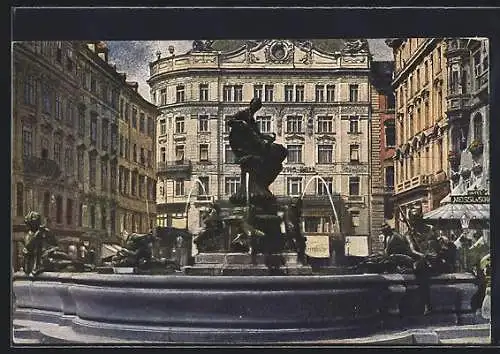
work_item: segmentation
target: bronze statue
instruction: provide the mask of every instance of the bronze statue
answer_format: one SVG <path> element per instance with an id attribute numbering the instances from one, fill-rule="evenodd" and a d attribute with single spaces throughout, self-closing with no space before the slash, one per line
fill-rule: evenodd
<path id="1" fill-rule="evenodd" d="M 293 198 L 290 204 L 285 207 L 285 212 L 284 216 L 286 236 L 289 242 L 291 247 L 296 250 L 297 254 L 297 262 L 298 262 L 304 265 L 306 264 L 306 257 L 305 253 L 306 243 L 306 239 L 303 235 L 300 229 L 300 220 L 302 212 L 302 200 L 299 198 Z"/>
<path id="2" fill-rule="evenodd" d="M 219 205 L 212 202 L 203 215 L 203 221 L 204 227 L 193 240 L 199 252 L 214 252 L 223 249 L 224 237 L 223 222 L 220 215 L 221 210 Z"/>
<path id="3" fill-rule="evenodd" d="M 234 203 L 240 205 L 246 203 L 245 175 L 248 172 L 250 176 L 249 191 L 251 198 L 260 200 L 273 199 L 274 197 L 268 188 L 282 170 L 282 163 L 285 159 L 287 155 L 287 151 L 285 147 L 279 144 L 274 143 L 275 139 L 275 134 L 265 134 L 260 132 L 257 123 L 254 118 L 254 114 L 263 106 L 260 98 L 252 98 L 249 108 L 238 112 L 228 122 L 230 129 L 229 140 L 231 148 L 241 168 L 241 186 L 238 192 L 231 198 Z"/>
<path id="4" fill-rule="evenodd" d="M 123 247 L 112 259 L 111 261 L 114 266 L 137 267 L 143 267 L 151 263 L 153 256 L 153 243 L 155 238 L 153 233 L 140 234 L 138 233 L 130 233 L 126 235 Z"/>
<path id="5" fill-rule="evenodd" d="M 24 244 L 23 253 L 24 257 L 23 264 L 24 272 L 29 275 L 34 276 L 46 271 L 81 271 L 88 270 L 88 266 L 78 261 L 74 260 L 64 252 L 60 250 L 55 237 L 51 231 L 41 223 L 41 216 L 38 212 L 30 211 L 25 218 L 25 223 L 28 227 L 28 231 L 24 239 Z"/>

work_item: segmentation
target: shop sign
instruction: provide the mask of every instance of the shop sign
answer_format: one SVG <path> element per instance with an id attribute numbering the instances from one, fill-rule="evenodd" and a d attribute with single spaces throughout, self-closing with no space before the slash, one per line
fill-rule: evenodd
<path id="1" fill-rule="evenodd" d="M 350 174 L 357 173 L 368 173 L 368 166 L 366 165 L 352 164 L 342 165 L 342 173 L 352 173 Z"/>
<path id="2" fill-rule="evenodd" d="M 306 248 L 305 252 L 307 256 L 315 258 L 330 258 L 329 240 L 329 236 L 306 236 L 307 241 L 306 244 Z"/>
<path id="3" fill-rule="evenodd" d="M 451 203 L 460 204 L 489 204 L 490 202 L 490 196 L 486 190 L 473 190 L 464 195 L 452 195 L 451 198 Z"/>

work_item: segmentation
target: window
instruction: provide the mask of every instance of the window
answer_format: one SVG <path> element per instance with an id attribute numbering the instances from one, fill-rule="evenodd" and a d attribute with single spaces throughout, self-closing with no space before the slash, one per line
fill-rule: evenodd
<path id="1" fill-rule="evenodd" d="M 33 75 L 29 75 L 25 77 L 24 88 L 24 103 L 30 105 L 35 105 L 36 103 L 36 81 L 34 76 Z"/>
<path id="2" fill-rule="evenodd" d="M 287 117 L 286 126 L 286 132 L 289 133 L 302 133 L 302 116 L 296 115 L 298 116 L 289 116 Z"/>
<path id="3" fill-rule="evenodd" d="M 324 86 L 322 85 L 316 85 L 315 90 L 315 101 L 318 102 L 324 102 Z"/>
<path id="4" fill-rule="evenodd" d="M 33 155 L 33 134 L 31 128 L 31 126 L 25 123 L 24 125 L 23 123 L 23 136 L 22 134 L 23 140 L 23 156 L 25 157 L 29 157 Z"/>
<path id="5" fill-rule="evenodd" d="M 325 184 L 319 179 L 317 179 L 317 194 L 320 195 L 328 195 L 328 191 L 331 194 L 333 191 L 333 178 L 331 177 L 323 177 L 326 183 L 326 187 Z"/>
<path id="6" fill-rule="evenodd" d="M 318 145 L 318 163 L 321 164 L 328 164 L 333 162 L 333 145 Z"/>
<path id="7" fill-rule="evenodd" d="M 16 215 L 19 216 L 24 216 L 24 187 L 22 183 L 17 183 L 16 188 Z"/>
<path id="8" fill-rule="evenodd" d="M 102 133 L 101 138 L 102 148 L 103 150 L 107 150 L 108 148 L 108 141 L 109 129 L 109 125 L 107 120 L 103 120 L 102 123 Z"/>
<path id="9" fill-rule="evenodd" d="M 67 225 L 71 225 L 73 222 L 73 200 L 69 198 L 67 199 L 66 208 L 66 223 Z"/>
<path id="10" fill-rule="evenodd" d="M 389 166 L 385 168 L 385 186 L 388 188 L 393 188 L 394 186 L 394 166 Z"/>
<path id="11" fill-rule="evenodd" d="M 160 135 L 165 135 L 166 133 L 166 119 L 161 119 L 160 122 Z"/>
<path id="12" fill-rule="evenodd" d="M 93 144 L 95 145 L 97 141 L 97 118 L 98 117 L 94 116 L 91 118 L 90 133 L 90 138 L 91 144 Z"/>
<path id="13" fill-rule="evenodd" d="M 140 113 L 139 127 L 139 131 L 142 133 L 146 133 L 146 127 L 145 115 L 144 113 Z"/>
<path id="14" fill-rule="evenodd" d="M 56 222 L 57 224 L 61 224 L 63 221 L 63 200 L 62 196 L 57 196 L 56 199 Z"/>
<path id="15" fill-rule="evenodd" d="M 82 137 L 85 135 L 85 112 L 83 111 L 79 111 L 78 122 L 78 134 L 81 138 Z"/>
<path id="16" fill-rule="evenodd" d="M 349 119 L 349 133 L 353 134 L 357 134 L 360 132 L 359 129 L 359 116 L 351 116 Z"/>
<path id="17" fill-rule="evenodd" d="M 420 88 L 420 69 L 417 69 L 416 72 L 416 90 L 418 91 Z"/>
<path id="18" fill-rule="evenodd" d="M 45 159 L 48 159 L 49 157 L 49 141 L 47 138 L 43 137 L 41 141 L 41 157 Z"/>
<path id="19" fill-rule="evenodd" d="M 202 101 L 208 101 L 209 97 L 209 85 L 207 84 L 200 84 L 199 87 L 199 100 Z"/>
<path id="20" fill-rule="evenodd" d="M 175 151 L 176 161 L 178 161 L 182 162 L 184 159 L 184 145 L 178 145 L 175 147 Z"/>
<path id="21" fill-rule="evenodd" d="M 46 192 L 44 192 L 43 200 L 43 204 L 44 216 L 47 218 L 51 217 L 50 216 L 50 194 L 47 190 Z"/>
<path id="22" fill-rule="evenodd" d="M 227 102 L 232 101 L 232 86 L 228 85 L 224 85 L 223 88 L 223 101 Z"/>
<path id="23" fill-rule="evenodd" d="M 304 86 L 302 85 L 297 85 L 295 89 L 295 101 L 298 102 L 304 102 Z"/>
<path id="24" fill-rule="evenodd" d="M 225 177 L 225 194 L 228 195 L 232 195 L 236 193 L 240 186 L 241 180 L 240 182 L 240 177 Z"/>
<path id="25" fill-rule="evenodd" d="M 130 107 L 129 103 L 126 103 L 125 106 L 125 119 L 127 122 L 128 123 L 130 119 Z"/>
<path id="26" fill-rule="evenodd" d="M 436 67 L 437 65 L 437 70 L 440 71 L 441 69 L 441 48 L 439 47 L 438 46 L 436 54 L 437 58 L 437 62 Z"/>
<path id="27" fill-rule="evenodd" d="M 351 144 L 353 145 L 350 145 L 350 161 L 353 162 L 359 162 L 359 145 L 355 144 Z"/>
<path id="28" fill-rule="evenodd" d="M 150 137 L 154 137 L 155 128 L 154 123 L 152 118 L 148 116 L 147 119 L 147 133 Z"/>
<path id="29" fill-rule="evenodd" d="M 137 114 L 138 112 L 136 107 L 134 106 L 132 109 L 132 126 L 133 128 L 137 128 Z"/>
<path id="30" fill-rule="evenodd" d="M 263 89 L 262 85 L 254 85 L 254 97 L 256 98 L 260 98 L 262 100 L 263 97 L 262 92 L 263 94 Z"/>
<path id="31" fill-rule="evenodd" d="M 116 162 L 112 162 L 111 164 L 110 171 L 110 188 L 112 193 L 116 192 L 116 183 L 117 171 L 117 167 Z"/>
<path id="32" fill-rule="evenodd" d="M 116 151 L 118 143 L 117 138 L 118 138 L 117 133 L 118 135 L 117 129 L 118 131 L 118 127 L 116 124 L 112 124 L 111 127 L 111 149 L 113 154 L 116 154 Z"/>
<path id="33" fill-rule="evenodd" d="M 273 85 L 265 85 L 265 97 L 264 101 L 271 102 L 273 101 L 274 87 Z"/>
<path id="34" fill-rule="evenodd" d="M 160 92 L 160 104 L 162 105 L 166 105 L 167 103 L 167 90 L 165 89 L 161 89 Z"/>
<path id="35" fill-rule="evenodd" d="M 63 105 L 62 101 L 62 97 L 58 94 L 56 94 L 55 97 L 55 119 L 60 120 L 62 120 L 62 105 Z"/>
<path id="36" fill-rule="evenodd" d="M 139 162 L 144 166 L 146 163 L 146 159 L 145 150 L 142 146 L 140 149 L 140 158 Z"/>
<path id="37" fill-rule="evenodd" d="M 209 195 L 210 192 L 209 187 L 209 177 L 207 176 L 202 176 L 204 177 L 199 177 L 199 179 L 203 187 L 199 184 L 198 185 L 199 189 L 198 190 L 198 195 Z"/>
<path id="38" fill-rule="evenodd" d="M 291 196 L 299 196 L 302 192 L 302 177 L 288 177 L 287 180 L 287 194 Z"/>
<path id="39" fill-rule="evenodd" d="M 349 195 L 354 196 L 359 196 L 360 194 L 360 177 L 349 177 Z"/>
<path id="40" fill-rule="evenodd" d="M 393 121 L 388 121 L 385 126 L 385 141 L 386 147 L 393 147 L 396 145 L 395 142 L 395 126 Z"/>
<path id="41" fill-rule="evenodd" d="M 44 113 L 46 113 L 51 114 L 52 106 L 52 94 L 50 89 L 48 85 L 44 84 L 42 87 L 42 98 L 43 108 L 42 106 Z"/>
<path id="42" fill-rule="evenodd" d="M 207 115 L 200 115 L 199 117 L 199 121 L 198 128 L 199 132 L 208 132 L 209 130 L 209 116 Z"/>
<path id="43" fill-rule="evenodd" d="M 323 218 L 319 217 L 309 216 L 311 217 L 305 217 L 304 220 L 304 231 L 307 233 L 320 233 L 321 231 L 321 223 L 322 219 Z"/>
<path id="44" fill-rule="evenodd" d="M 91 205 L 90 208 L 90 213 L 89 211 L 90 217 L 90 227 L 94 229 L 96 228 L 96 207 L 93 205 Z"/>
<path id="45" fill-rule="evenodd" d="M 318 116 L 318 121 L 317 132 L 320 133 L 332 133 L 333 131 L 333 117 L 331 116 Z"/>
<path id="46" fill-rule="evenodd" d="M 358 86 L 357 84 L 356 84 L 349 85 L 349 101 L 352 102 L 358 102 Z"/>
<path id="47" fill-rule="evenodd" d="M 360 212 L 358 211 L 351 211 L 351 215 L 352 225 L 354 227 L 359 227 L 360 225 Z"/>
<path id="48" fill-rule="evenodd" d="M 137 146 L 136 144 L 133 144 L 133 161 L 136 162 L 138 161 Z"/>
<path id="49" fill-rule="evenodd" d="M 235 86 L 234 87 L 234 101 L 237 102 L 241 102 L 242 100 L 242 89 L 243 89 L 242 85 L 237 85 Z"/>
<path id="50" fill-rule="evenodd" d="M 55 160 L 59 166 L 62 166 L 62 145 L 60 141 L 60 138 L 56 138 L 56 140 L 54 143 L 53 147 L 54 151 L 53 155 Z"/>
<path id="51" fill-rule="evenodd" d="M 176 102 L 184 102 L 185 100 L 185 96 L 184 85 L 178 85 L 176 88 Z"/>
<path id="52" fill-rule="evenodd" d="M 184 180 L 182 179 L 178 179 L 176 180 L 175 181 L 175 196 L 183 196 L 184 194 Z"/>
<path id="53" fill-rule="evenodd" d="M 233 164 L 236 163 L 236 158 L 229 144 L 225 144 L 225 163 L 229 164 Z"/>
<path id="54" fill-rule="evenodd" d="M 101 161 L 101 190 L 103 191 L 107 191 L 108 175 L 108 162 L 106 161 Z"/>
<path id="55" fill-rule="evenodd" d="M 65 171 L 67 176 L 70 176 L 73 171 L 73 152 L 71 147 L 67 147 L 65 150 Z"/>
<path id="56" fill-rule="evenodd" d="M 162 146 L 160 149 L 160 161 L 162 162 L 166 162 L 166 147 Z"/>
<path id="57" fill-rule="evenodd" d="M 257 116 L 256 119 L 257 124 L 260 132 L 263 133 L 271 133 L 272 129 L 271 128 L 271 116 Z"/>
<path id="58" fill-rule="evenodd" d="M 96 93 L 97 91 L 97 83 L 95 78 L 93 74 L 91 74 L 90 77 L 91 77 L 90 82 L 90 86 L 91 92 Z"/>
<path id="59" fill-rule="evenodd" d="M 89 183 L 91 187 L 95 187 L 96 185 L 96 168 L 97 170 L 96 161 L 96 155 L 92 153 L 89 156 Z"/>
<path id="60" fill-rule="evenodd" d="M 66 109 L 66 124 L 71 127 L 74 125 L 74 114 L 73 105 L 71 101 L 69 100 L 67 100 Z"/>
<path id="61" fill-rule="evenodd" d="M 175 133 L 184 133 L 185 131 L 185 121 L 184 117 L 176 117 L 175 120 Z"/>
<path id="62" fill-rule="evenodd" d="M 62 44 L 61 42 L 57 42 L 56 53 L 56 59 L 58 63 L 62 63 Z"/>
<path id="63" fill-rule="evenodd" d="M 334 102 L 335 100 L 335 85 L 327 85 L 327 102 Z"/>
<path id="64" fill-rule="evenodd" d="M 292 102 L 293 100 L 293 85 L 285 85 L 284 88 L 284 98 L 285 102 Z"/>
<path id="65" fill-rule="evenodd" d="M 424 64 L 424 85 L 426 85 L 428 83 L 429 79 L 429 66 L 428 61 L 425 61 Z"/>
<path id="66" fill-rule="evenodd" d="M 110 227 L 111 235 L 114 235 L 116 231 L 116 210 L 113 208 L 111 208 L 110 213 Z"/>
<path id="67" fill-rule="evenodd" d="M 105 206 L 101 206 L 101 229 L 106 230 L 107 228 L 107 212 Z"/>
<path id="68" fill-rule="evenodd" d="M 136 172 L 132 172 L 131 179 L 131 194 L 132 196 L 136 196 L 137 194 L 137 182 L 138 176 Z"/>
<path id="69" fill-rule="evenodd" d="M 288 145 L 287 148 L 288 151 L 287 160 L 288 163 L 301 163 L 302 161 L 302 145 Z"/>
<path id="70" fill-rule="evenodd" d="M 473 123 L 473 127 L 474 139 L 479 141 L 482 142 L 482 127 L 483 123 L 482 122 L 482 118 L 481 114 L 477 113 L 474 117 Z"/>
<path id="71" fill-rule="evenodd" d="M 79 149 L 77 153 L 77 175 L 78 181 L 83 182 L 84 174 L 84 150 Z"/>
<path id="72" fill-rule="evenodd" d="M 208 161 L 209 159 L 209 145 L 207 144 L 200 144 L 199 147 L 199 153 L 200 161 Z"/>

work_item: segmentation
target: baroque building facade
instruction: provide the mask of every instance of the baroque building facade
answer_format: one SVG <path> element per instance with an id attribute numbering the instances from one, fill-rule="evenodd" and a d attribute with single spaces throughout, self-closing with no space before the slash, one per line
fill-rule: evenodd
<path id="1" fill-rule="evenodd" d="M 87 250 L 94 249 L 98 258 L 102 243 L 116 242 L 118 234 L 119 206 L 127 203 L 118 193 L 118 167 L 121 161 L 118 152 L 119 129 L 129 129 L 119 126 L 119 100 L 122 93 L 130 90 L 125 80 L 108 61 L 108 51 L 104 42 L 36 41 L 15 43 L 13 49 L 13 113 L 12 122 L 14 139 L 12 153 L 12 204 L 14 267 L 18 267 L 24 232 L 24 215 L 31 210 L 39 211 L 48 227 L 52 229 L 65 251 L 71 246 L 84 246 Z M 154 122 L 154 105 L 141 103 Z M 146 175 L 155 180 L 155 167 L 153 162 Z M 155 134 L 149 134 L 147 138 L 151 147 Z M 136 101 L 139 94 L 130 93 Z M 143 210 L 147 210 L 142 199 Z"/>
<path id="2" fill-rule="evenodd" d="M 386 41 L 393 48 L 395 68 L 392 84 L 396 99 L 396 124 L 395 179 L 394 206 L 396 211 L 396 228 L 403 232 L 407 230 L 407 224 L 401 221 L 401 213 L 406 218 L 411 207 L 420 205 L 424 213 L 437 208 L 440 202 L 449 192 L 449 184 L 450 172 L 448 164 L 449 138 L 449 120 L 446 114 L 446 99 L 448 80 L 444 41 L 436 38 L 399 38 Z"/>
<path id="3" fill-rule="evenodd" d="M 151 62 L 149 83 L 153 102 L 157 104 L 161 112 L 157 122 L 158 185 L 157 194 L 158 225 L 163 226 L 187 227 L 193 232 L 201 227 L 200 211 L 208 199 L 228 199 L 240 185 L 240 173 L 229 145 L 227 119 L 238 111 L 247 108 L 252 97 L 261 97 L 264 106 L 255 115 L 262 133 L 276 133 L 276 142 L 285 146 L 289 152 L 283 170 L 271 186 L 271 191 L 281 200 L 296 196 L 303 197 L 303 230 L 311 242 L 324 250 L 321 257 L 331 258 L 344 252 L 354 255 L 367 255 L 378 243 L 378 230 L 384 203 L 373 203 L 374 183 L 382 183 L 372 179 L 374 159 L 378 160 L 378 155 L 370 155 L 373 142 L 371 109 L 372 89 L 370 74 L 371 57 L 364 40 L 305 41 L 265 40 L 260 41 L 221 41 L 196 43 L 188 53 L 177 55 L 172 47 L 170 55 Z M 331 194 L 339 220 L 335 219 L 327 189 Z"/>

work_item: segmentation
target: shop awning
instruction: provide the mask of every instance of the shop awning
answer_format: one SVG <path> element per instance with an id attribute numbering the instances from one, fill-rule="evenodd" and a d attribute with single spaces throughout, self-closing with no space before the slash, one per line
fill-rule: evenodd
<path id="1" fill-rule="evenodd" d="M 485 220 L 490 220 L 490 204 L 461 204 L 449 203 L 438 207 L 438 208 L 427 213 L 423 217 L 424 219 L 429 220 L 460 220 L 463 215 L 467 215 L 470 219 Z"/>

